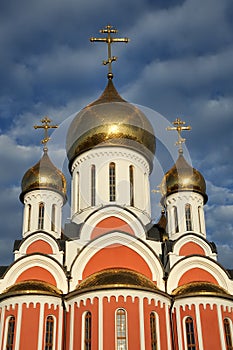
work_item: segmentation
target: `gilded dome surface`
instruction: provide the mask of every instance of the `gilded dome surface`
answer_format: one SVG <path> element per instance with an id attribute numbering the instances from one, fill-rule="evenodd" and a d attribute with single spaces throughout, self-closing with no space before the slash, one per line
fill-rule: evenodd
<path id="1" fill-rule="evenodd" d="M 230 295 L 225 289 L 217 285 L 210 282 L 203 282 L 199 281 L 201 282 L 193 282 L 182 285 L 175 289 L 172 293 L 172 295 L 176 296 L 197 295 L 208 295 L 212 294 L 217 295 Z"/>
<path id="2" fill-rule="evenodd" d="M 64 200 L 66 200 L 66 181 L 65 177 L 61 171 L 54 166 L 49 157 L 46 150 L 44 150 L 44 153 L 40 161 L 28 170 L 23 177 L 21 184 L 22 191 L 19 199 L 23 202 L 24 195 L 30 191 L 42 189 L 46 189 L 58 192 L 63 196 Z"/>
<path id="3" fill-rule="evenodd" d="M 162 196 L 165 197 L 173 193 L 184 191 L 191 191 L 199 193 L 204 197 L 205 204 L 207 200 L 206 188 L 206 184 L 204 178 L 199 171 L 189 165 L 185 159 L 182 153 L 180 153 L 178 159 L 174 165 L 164 176 L 160 186 L 161 190 Z"/>
<path id="4" fill-rule="evenodd" d="M 152 126 L 146 116 L 138 108 L 121 98 L 114 86 L 110 78 L 108 84 L 100 98 L 87 106 L 75 116 L 69 128 L 67 135 L 67 141 L 66 145 L 67 153 L 70 164 L 70 169 L 74 159 L 80 154 L 94 147 L 117 146 L 127 147 L 143 154 L 147 159 L 152 167 L 155 148 L 155 138 Z"/>
<path id="5" fill-rule="evenodd" d="M 84 280 L 77 286 L 76 291 L 87 290 L 85 289 L 92 290 L 111 288 L 127 288 L 140 289 L 154 291 L 158 291 L 158 289 L 154 283 L 149 279 L 145 276 L 135 271 L 119 268 L 115 268 L 113 269 L 106 269 L 89 276 Z"/>
<path id="6" fill-rule="evenodd" d="M 49 283 L 37 280 L 29 280 L 25 281 L 19 282 L 7 288 L 0 296 L 0 298 L 2 297 L 19 295 L 32 294 L 53 295 L 57 296 L 61 294 L 61 291 L 57 288 Z"/>

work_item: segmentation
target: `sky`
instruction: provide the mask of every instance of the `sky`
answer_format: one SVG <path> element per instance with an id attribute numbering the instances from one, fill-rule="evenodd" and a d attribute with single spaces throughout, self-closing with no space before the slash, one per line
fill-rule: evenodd
<path id="1" fill-rule="evenodd" d="M 116 1 L 102 0 L 14 0 L 1 0 L 0 7 L 0 167 L 0 214 L 1 220 L 0 243 L 0 265 L 10 264 L 13 260 L 12 252 L 14 240 L 22 238 L 22 220 L 23 206 L 19 199 L 22 178 L 25 172 L 40 159 L 42 152 L 40 141 L 43 137 L 40 132 L 33 129 L 33 125 L 38 124 L 43 116 L 48 115 L 60 128 L 53 132 L 49 146 L 50 156 L 55 164 L 61 168 L 70 182 L 65 151 L 65 133 L 73 115 L 100 95 L 106 84 L 106 68 L 100 63 L 107 58 L 107 46 L 102 43 L 90 43 L 89 37 L 102 35 L 98 32 L 109 23 L 119 30 L 117 37 L 130 37 L 130 43 L 113 43 L 113 54 L 119 58 L 113 63 L 114 83 L 123 98 L 138 105 L 147 112 L 153 125 L 158 142 L 154 168 L 151 178 L 151 188 L 157 188 L 163 174 L 173 165 L 177 155 L 174 133 L 165 131 L 165 127 L 178 117 L 185 120 L 187 124 L 192 126 L 192 132 L 185 132 L 186 144 L 185 153 L 192 165 L 202 173 L 206 180 L 209 199 L 205 207 L 207 239 L 216 243 L 219 255 L 219 262 L 228 268 L 233 268 L 233 92 L 233 0 L 120 0 Z M 152 216 L 155 221 L 159 216 L 160 193 L 151 193 Z M 69 217 L 69 208 L 66 207 L 64 215 Z"/>

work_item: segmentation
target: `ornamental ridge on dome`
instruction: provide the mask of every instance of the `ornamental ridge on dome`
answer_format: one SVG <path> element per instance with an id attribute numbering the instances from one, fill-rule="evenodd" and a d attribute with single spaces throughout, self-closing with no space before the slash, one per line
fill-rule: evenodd
<path id="1" fill-rule="evenodd" d="M 115 289 L 121 288 L 128 289 L 126 288 L 144 290 L 155 292 L 163 294 L 164 292 L 159 289 L 154 282 L 152 282 L 149 278 L 142 274 L 136 271 L 125 268 L 109 268 L 97 272 L 89 276 L 80 283 L 72 293 L 75 294 L 78 292 L 82 292 L 86 290 L 93 290 L 110 289 L 114 288 Z"/>
<path id="2" fill-rule="evenodd" d="M 58 128 L 58 125 L 50 125 L 51 121 L 48 117 L 44 117 L 41 121 L 43 125 L 35 125 L 34 128 L 37 129 L 44 129 L 44 137 L 41 142 L 43 145 L 43 154 L 41 158 L 35 165 L 28 169 L 24 175 L 21 183 L 21 187 L 22 191 L 20 195 L 20 199 L 23 203 L 25 194 L 34 190 L 49 190 L 57 192 L 62 195 L 64 202 L 66 202 L 66 180 L 64 174 L 53 164 L 48 155 L 48 151 L 47 144 L 50 139 L 48 135 L 48 130 L 52 128 Z"/>
<path id="3" fill-rule="evenodd" d="M 12 285 L 7 288 L 1 293 L 0 294 L 0 300 L 4 299 L 8 297 L 14 297 L 20 295 L 24 295 L 25 297 L 25 294 L 50 296 L 60 296 L 63 292 L 53 285 L 49 283 L 44 281 L 34 280 L 27 280 L 25 281 L 18 282 Z"/>
<path id="4" fill-rule="evenodd" d="M 194 281 L 183 285 L 179 286 L 175 289 L 172 291 L 172 295 L 177 298 L 180 297 L 188 296 L 192 297 L 197 296 L 205 296 L 209 295 L 222 296 L 228 297 L 232 299 L 232 295 L 226 290 L 222 287 L 218 285 L 211 282 L 205 281 Z"/>

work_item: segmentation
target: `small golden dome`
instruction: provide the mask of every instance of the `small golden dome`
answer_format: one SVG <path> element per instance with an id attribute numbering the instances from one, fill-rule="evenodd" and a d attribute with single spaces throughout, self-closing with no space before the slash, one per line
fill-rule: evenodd
<path id="1" fill-rule="evenodd" d="M 157 286 L 149 279 L 145 276 L 135 271 L 130 270 L 121 268 L 115 268 L 111 269 L 106 269 L 89 276 L 84 280 L 77 286 L 76 291 L 104 289 L 119 288 L 129 288 L 146 290 L 153 291 L 158 291 Z"/>
<path id="2" fill-rule="evenodd" d="M 204 178 L 199 171 L 189 165 L 185 159 L 182 153 L 180 153 L 178 159 L 174 165 L 164 176 L 160 186 L 163 199 L 169 195 L 176 192 L 185 191 L 191 191 L 199 193 L 204 197 L 204 203 L 206 203 L 208 198 L 206 192 L 206 184 Z"/>
<path id="3" fill-rule="evenodd" d="M 29 280 L 25 281 L 19 282 L 9 287 L 5 290 L 3 292 L 0 296 L 0 300 L 2 298 L 19 295 L 32 294 L 50 295 L 57 296 L 61 294 L 61 291 L 56 287 L 46 282 L 41 281 L 37 280 Z"/>
<path id="4" fill-rule="evenodd" d="M 108 84 L 100 98 L 87 106 L 75 116 L 69 128 L 67 135 L 67 142 L 66 146 L 68 158 L 70 163 L 70 169 L 74 159 L 80 154 L 94 147 L 120 146 L 135 150 L 143 154 L 149 162 L 152 170 L 154 152 L 155 154 L 155 138 L 153 129 L 151 124 L 145 115 L 138 108 L 121 98 L 114 86 L 110 78 Z"/>
<path id="5" fill-rule="evenodd" d="M 65 202 L 66 200 L 66 181 L 65 177 L 61 171 L 54 166 L 49 157 L 46 148 L 42 157 L 39 162 L 29 169 L 24 175 L 21 183 L 21 187 L 22 191 L 19 199 L 23 202 L 24 195 L 29 192 L 35 190 L 45 189 L 55 191 L 59 193 L 63 196 Z"/>
<path id="6" fill-rule="evenodd" d="M 230 294 L 223 288 L 217 285 L 210 282 L 205 282 L 202 281 L 198 282 L 193 282 L 185 284 L 176 288 L 172 293 L 173 296 L 202 295 L 226 295 L 230 296 Z"/>

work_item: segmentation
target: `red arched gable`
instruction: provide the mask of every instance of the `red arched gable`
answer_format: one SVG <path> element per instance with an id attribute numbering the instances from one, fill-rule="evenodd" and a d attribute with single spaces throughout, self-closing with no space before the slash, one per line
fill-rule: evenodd
<path id="1" fill-rule="evenodd" d="M 51 247 L 50 244 L 42 240 L 37 240 L 29 245 L 26 251 L 27 254 L 36 253 L 34 252 L 39 252 L 45 254 L 52 254 L 53 252 Z"/>
<path id="2" fill-rule="evenodd" d="M 218 285 L 218 283 L 216 279 L 208 272 L 200 268 L 193 268 L 183 274 L 179 281 L 178 286 L 180 286 L 187 283 L 193 282 L 197 282 L 201 281 L 206 282 L 210 282 L 215 284 Z"/>
<path id="3" fill-rule="evenodd" d="M 193 242 L 189 242 L 185 244 L 180 248 L 179 255 L 182 256 L 187 256 L 195 254 L 201 255 L 205 255 L 205 253 L 202 247 L 201 247 L 197 244 Z"/>
<path id="4" fill-rule="evenodd" d="M 94 228 L 91 234 L 91 239 L 95 239 L 94 238 L 109 232 L 118 230 L 119 231 L 128 233 L 132 235 L 134 235 L 134 232 L 130 226 L 123 220 L 114 216 L 111 216 L 99 222 Z"/>
<path id="5" fill-rule="evenodd" d="M 122 245 L 118 245 L 114 244 L 115 245 L 110 245 L 102 249 L 95 254 L 88 262 L 83 272 L 83 279 L 92 274 L 96 272 L 104 269 L 113 268 L 127 268 L 133 270 L 142 274 L 146 276 L 152 280 L 152 274 L 150 269 L 148 265 L 144 259 L 136 252 L 128 247 Z"/>
<path id="6" fill-rule="evenodd" d="M 55 286 L 56 286 L 56 281 L 55 279 L 50 272 L 45 269 L 38 266 L 34 266 L 36 267 L 32 267 L 26 270 L 17 278 L 16 282 L 18 282 L 30 280 L 37 280 L 47 282 Z"/>

